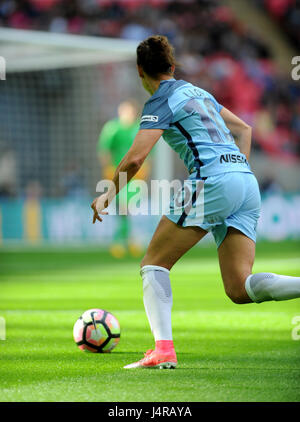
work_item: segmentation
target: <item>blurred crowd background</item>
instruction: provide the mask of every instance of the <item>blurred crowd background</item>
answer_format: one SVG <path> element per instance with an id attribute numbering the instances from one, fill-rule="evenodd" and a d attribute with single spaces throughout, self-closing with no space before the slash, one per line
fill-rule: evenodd
<path id="1" fill-rule="evenodd" d="M 21 29 L 30 29 L 77 34 L 81 34 L 139 40 L 156 33 L 166 35 L 175 46 L 181 68 L 179 75 L 212 92 L 218 98 L 219 102 L 238 114 L 254 127 L 254 147 L 270 154 L 279 156 L 284 160 L 291 161 L 298 160 L 300 156 L 300 88 L 288 75 L 283 75 L 274 63 L 270 49 L 256 33 L 251 24 L 247 27 L 236 18 L 231 9 L 220 1 L 213 0 L 187 1 L 153 0 L 123 0 L 117 1 L 98 0 L 0 0 L 0 25 Z M 300 43 L 300 2 L 295 0 L 253 0 L 255 4 L 269 14 L 278 24 L 283 33 L 288 36 L 289 42 L 299 49 Z"/>
<path id="2" fill-rule="evenodd" d="M 179 66 L 175 77 L 185 79 L 211 92 L 225 106 L 238 115 L 253 127 L 253 149 L 255 156 L 261 164 L 258 175 L 262 192 L 282 191 L 291 192 L 300 189 L 297 181 L 300 159 L 300 82 L 292 79 L 290 61 L 283 69 L 276 57 L 276 44 L 267 42 L 268 37 L 262 36 L 265 28 L 258 28 L 255 22 L 239 18 L 232 5 L 239 6 L 242 2 L 235 1 L 230 2 L 214 0 L 148 0 L 0 0 L 0 26 L 25 30 L 35 30 L 101 37 L 107 37 L 138 41 L 157 33 L 166 35 L 175 47 Z M 290 51 L 300 51 L 300 0 L 254 0 L 250 2 L 256 13 L 263 15 L 275 28 L 276 36 L 282 39 Z M 13 152 L 6 148 L 5 164 L 0 160 L 0 195 L 13 197 L 23 195 L 28 186 L 24 184 L 21 190 L 1 182 L 1 172 L 5 174 L 5 167 L 13 169 Z M 74 161 L 67 164 L 66 174 L 61 179 L 61 184 L 79 184 L 80 163 Z M 117 97 L 108 99 L 107 113 L 100 118 L 98 130 L 105 121 L 112 118 L 118 104 L 113 104 Z M 31 193 L 44 188 L 35 182 L 28 187 Z M 290 168 L 296 169 L 286 181 L 283 173 Z M 63 195 L 66 190 L 62 189 L 48 194 L 56 196 Z M 268 170 L 263 170 L 265 160 L 269 160 Z M 282 178 L 278 176 L 278 172 L 282 172 Z M 88 194 L 94 195 L 90 188 Z M 50 151 L 44 148 L 44 154 Z"/>

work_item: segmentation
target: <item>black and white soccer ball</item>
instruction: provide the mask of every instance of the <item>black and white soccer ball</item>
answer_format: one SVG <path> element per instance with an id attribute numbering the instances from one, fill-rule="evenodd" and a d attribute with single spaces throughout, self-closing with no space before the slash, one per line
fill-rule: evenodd
<path id="1" fill-rule="evenodd" d="M 75 323 L 73 329 L 73 337 L 78 347 L 82 350 L 97 353 L 107 353 L 112 351 L 117 345 L 120 339 L 120 325 L 116 317 L 109 312 L 102 309 L 91 309 L 84 312 Z"/>

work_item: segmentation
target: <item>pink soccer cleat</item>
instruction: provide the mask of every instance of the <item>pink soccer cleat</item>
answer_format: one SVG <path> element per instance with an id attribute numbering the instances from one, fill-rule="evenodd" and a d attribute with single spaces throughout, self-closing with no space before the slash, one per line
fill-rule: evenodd
<path id="1" fill-rule="evenodd" d="M 176 354 L 174 349 L 166 351 L 156 350 L 149 350 L 144 354 L 144 358 L 137 362 L 124 366 L 124 369 L 145 368 L 169 369 L 175 369 L 177 364 L 177 359 Z"/>

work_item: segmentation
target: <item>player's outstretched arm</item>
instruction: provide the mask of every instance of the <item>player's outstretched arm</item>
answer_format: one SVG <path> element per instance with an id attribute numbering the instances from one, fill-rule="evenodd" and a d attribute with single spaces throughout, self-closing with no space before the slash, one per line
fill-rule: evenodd
<path id="1" fill-rule="evenodd" d="M 246 123 L 234 114 L 224 107 L 223 107 L 220 113 L 227 126 L 231 132 L 236 138 L 236 143 L 242 153 L 245 154 L 246 158 L 249 159 L 250 155 L 251 146 L 251 142 L 252 128 Z"/>
<path id="2" fill-rule="evenodd" d="M 127 183 L 133 178 L 140 168 L 153 147 L 162 135 L 163 130 L 159 129 L 140 129 L 136 136 L 131 147 L 121 161 L 116 170 L 110 187 L 106 193 L 101 195 L 93 201 L 91 206 L 94 211 L 93 223 L 97 220 L 102 221 L 98 214 L 104 214 L 103 210 L 108 207 L 108 206 L 114 198 L 117 193 L 124 187 L 120 182 L 120 173 L 127 172 Z"/>

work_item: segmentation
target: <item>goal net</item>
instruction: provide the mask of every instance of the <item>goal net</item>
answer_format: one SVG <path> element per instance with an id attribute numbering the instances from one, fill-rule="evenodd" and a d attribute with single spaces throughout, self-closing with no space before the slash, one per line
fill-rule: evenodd
<path id="1" fill-rule="evenodd" d="M 134 58 L 136 45 L 132 42 L 79 36 L 50 34 L 33 31 L 1 30 L 0 31 L 0 53 L 6 60 L 6 80 L 0 83 L 0 149 L 13 152 L 17 165 L 17 172 L 12 189 L 16 195 L 22 195 L 28 184 L 34 181 L 39 183 L 45 197 L 58 197 L 62 195 L 62 180 L 71 170 L 80 172 L 82 187 L 92 195 L 95 191 L 96 180 L 99 175 L 99 165 L 95 151 L 99 133 L 103 123 L 116 114 L 116 108 L 119 102 L 129 97 L 141 99 L 141 93 L 135 70 Z"/>
<path id="2" fill-rule="evenodd" d="M 87 225 L 91 210 L 87 205 L 96 194 L 96 185 L 101 176 L 101 169 L 97 154 L 98 137 L 103 124 L 117 115 L 117 108 L 120 102 L 133 97 L 142 106 L 146 98 L 137 75 L 135 63 L 136 42 L 122 40 L 5 29 L 0 29 L 0 51 L 6 62 L 6 80 L 0 80 L 0 237 L 1 241 L 14 240 L 37 241 L 41 239 L 58 241 L 92 239 L 108 240 L 112 236 L 113 222 L 108 225 Z"/>

